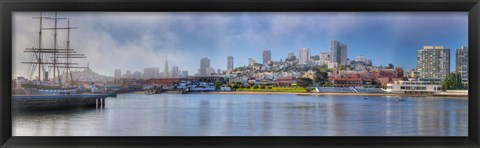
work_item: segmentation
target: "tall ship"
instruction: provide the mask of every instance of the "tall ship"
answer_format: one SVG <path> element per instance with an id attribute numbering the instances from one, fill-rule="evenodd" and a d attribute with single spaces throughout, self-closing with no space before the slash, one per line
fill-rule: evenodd
<path id="1" fill-rule="evenodd" d="M 38 34 L 33 46 L 30 48 L 25 48 L 24 52 L 30 54 L 30 60 L 21 63 L 29 65 L 28 76 L 31 80 L 21 85 L 27 95 L 38 95 L 47 94 L 51 95 L 70 94 L 77 94 L 78 84 L 73 81 L 71 70 L 74 69 L 82 69 L 88 67 L 82 67 L 77 63 L 73 62 L 73 59 L 86 58 L 85 54 L 80 54 L 70 47 L 70 29 L 77 29 L 77 27 L 71 27 L 69 18 L 60 18 L 55 11 L 53 16 L 44 16 L 44 13 L 40 12 L 39 17 L 34 17 L 32 18 L 38 20 Z"/>

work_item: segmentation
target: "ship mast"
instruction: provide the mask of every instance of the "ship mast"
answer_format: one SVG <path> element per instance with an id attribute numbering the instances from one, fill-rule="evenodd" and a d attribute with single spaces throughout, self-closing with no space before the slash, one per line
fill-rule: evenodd
<path id="1" fill-rule="evenodd" d="M 77 52 L 70 48 L 70 29 L 76 29 L 76 27 L 71 27 L 68 20 L 68 27 L 62 28 L 58 27 L 58 20 L 67 18 L 59 18 L 55 11 L 55 18 L 47 17 L 43 17 L 43 15 L 41 12 L 40 17 L 34 17 L 34 19 L 40 19 L 39 43 L 39 49 L 31 48 L 25 48 L 25 52 L 32 52 L 36 57 L 38 53 L 37 61 L 26 62 L 22 62 L 22 64 L 39 64 L 39 81 L 40 79 L 42 69 L 46 73 L 44 77 L 45 81 L 48 81 L 48 74 L 43 66 L 44 65 L 49 65 L 49 67 L 53 67 L 53 86 L 56 83 L 57 75 L 60 76 L 60 72 L 59 68 L 66 68 L 66 81 L 68 81 L 69 68 L 86 68 L 84 67 L 75 67 L 70 65 L 78 65 L 78 63 L 72 63 L 71 60 L 73 58 L 87 58 L 82 54 L 72 54 Z M 41 43 L 42 39 L 42 30 L 54 30 L 54 43 L 53 48 L 43 48 Z M 58 48 L 57 30 L 63 30 L 67 28 L 67 45 L 66 49 Z M 43 19 L 49 19 L 54 20 L 54 28 L 43 28 Z M 52 62 L 48 61 L 42 60 L 42 54 L 54 54 L 49 58 L 53 58 Z M 57 60 L 62 58 L 66 59 L 65 63 L 60 62 Z M 61 83 L 60 77 L 58 77 L 58 83 L 60 87 Z"/>
<path id="2" fill-rule="evenodd" d="M 56 81 L 55 81 L 57 73 L 60 75 L 58 70 L 57 69 L 57 52 L 58 54 L 57 47 L 57 31 L 59 28 L 57 26 L 58 23 L 57 23 L 59 19 L 67 19 L 65 18 L 58 18 L 57 12 L 55 12 L 55 17 L 53 18 L 48 18 L 54 20 L 54 28 L 50 28 L 54 30 L 54 35 L 53 56 L 53 85 L 55 85 Z M 59 76 L 59 79 L 58 77 L 59 85 L 61 85 L 61 81 Z"/>
<path id="3" fill-rule="evenodd" d="M 48 17 L 43 17 L 43 13 L 41 11 L 40 13 L 40 17 L 35 17 L 32 19 L 39 19 L 39 29 L 38 36 L 39 34 L 38 43 L 38 49 L 42 49 L 42 29 L 43 19 L 50 18 Z M 38 80 L 41 81 L 41 67 L 42 69 L 45 68 L 41 65 L 42 61 L 42 52 L 38 52 L 37 62 L 38 66 Z"/>

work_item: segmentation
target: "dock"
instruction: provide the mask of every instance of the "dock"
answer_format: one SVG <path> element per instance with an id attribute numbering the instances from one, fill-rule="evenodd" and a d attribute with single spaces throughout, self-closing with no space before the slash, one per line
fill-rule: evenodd
<path id="1" fill-rule="evenodd" d="M 108 96 L 108 94 L 68 94 L 64 95 L 16 95 L 12 96 L 12 108 L 19 109 L 58 109 L 62 108 L 83 107 L 89 107 L 104 108 L 106 103 L 105 100 Z"/>

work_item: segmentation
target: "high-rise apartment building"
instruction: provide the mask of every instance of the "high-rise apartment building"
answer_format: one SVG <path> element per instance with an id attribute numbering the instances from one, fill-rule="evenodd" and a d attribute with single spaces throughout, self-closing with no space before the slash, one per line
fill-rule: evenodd
<path id="1" fill-rule="evenodd" d="M 127 70 L 125 76 L 125 77 L 130 78 L 131 76 L 132 75 L 130 70 Z"/>
<path id="2" fill-rule="evenodd" d="M 264 50 L 262 56 L 263 54 L 263 63 L 264 65 L 268 63 L 270 60 L 271 62 L 271 51 L 269 50 Z"/>
<path id="3" fill-rule="evenodd" d="M 342 65 L 346 66 L 348 62 L 347 61 L 348 57 L 347 56 L 347 45 L 343 44 L 340 44 L 340 50 L 341 48 L 340 57 L 340 65 Z"/>
<path id="4" fill-rule="evenodd" d="M 159 68 L 157 67 L 153 67 L 149 68 L 144 68 L 144 79 L 157 78 L 158 78 L 159 72 Z"/>
<path id="5" fill-rule="evenodd" d="M 301 48 L 299 51 L 299 64 L 307 64 L 310 60 L 311 56 L 311 52 L 309 48 Z"/>
<path id="6" fill-rule="evenodd" d="M 173 66 L 172 69 L 172 76 L 171 74 L 172 78 L 179 78 L 180 77 L 179 73 L 180 75 L 179 71 L 179 67 L 177 66 Z"/>
<path id="7" fill-rule="evenodd" d="M 294 57 L 294 53 L 293 52 L 289 52 L 288 55 L 288 59 L 292 59 Z"/>
<path id="8" fill-rule="evenodd" d="M 182 71 L 182 77 L 185 77 L 183 78 L 188 77 L 188 71 L 184 70 L 186 71 Z"/>
<path id="9" fill-rule="evenodd" d="M 450 69 L 450 49 L 446 48 L 442 46 L 425 46 L 422 48 L 418 49 L 417 54 L 417 71 L 419 72 L 419 76 L 422 78 L 436 78 L 443 79 L 447 76 L 449 75 Z"/>
<path id="10" fill-rule="evenodd" d="M 209 74 L 208 71 L 210 67 L 210 62 L 209 58 L 205 58 L 205 57 L 201 59 L 200 62 L 200 74 L 201 76 L 205 76 Z"/>
<path id="11" fill-rule="evenodd" d="M 229 71 L 233 70 L 234 64 L 233 66 L 234 62 L 233 64 L 234 60 L 233 62 L 234 59 L 233 56 L 228 56 L 227 59 L 227 70 Z"/>
<path id="12" fill-rule="evenodd" d="M 121 70 L 119 69 L 115 69 L 114 73 L 114 77 L 117 78 L 121 78 Z"/>
<path id="13" fill-rule="evenodd" d="M 456 50 L 456 73 L 461 75 L 462 83 L 464 84 L 468 84 L 468 47 L 462 46 L 461 48 L 457 49 Z"/>
<path id="14" fill-rule="evenodd" d="M 339 65 L 346 65 L 347 63 L 347 55 L 348 48 L 347 50 L 347 45 L 341 43 L 335 40 L 331 40 L 333 41 L 330 41 L 330 62 L 335 63 Z"/>

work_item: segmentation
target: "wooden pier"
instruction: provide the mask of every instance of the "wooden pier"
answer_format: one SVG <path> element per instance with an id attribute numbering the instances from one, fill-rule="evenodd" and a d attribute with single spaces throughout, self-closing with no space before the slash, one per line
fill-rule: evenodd
<path id="1" fill-rule="evenodd" d="M 59 109 L 63 108 L 82 107 L 89 107 L 104 108 L 106 103 L 105 101 L 109 94 L 69 94 L 67 95 L 18 95 L 12 96 L 12 108 L 19 109 Z"/>

